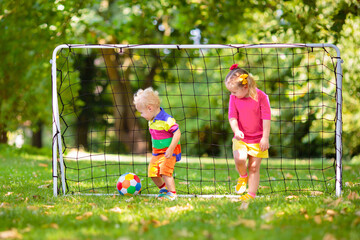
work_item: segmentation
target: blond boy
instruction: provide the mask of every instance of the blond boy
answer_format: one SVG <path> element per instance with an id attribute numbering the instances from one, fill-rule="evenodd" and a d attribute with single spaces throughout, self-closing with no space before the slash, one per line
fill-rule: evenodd
<path id="1" fill-rule="evenodd" d="M 142 117 L 148 120 L 149 129 L 152 140 L 152 158 L 148 168 L 148 175 L 160 189 L 158 197 L 161 199 L 176 200 L 176 192 L 173 174 L 175 163 L 181 159 L 181 151 L 180 140 L 181 134 L 179 127 L 174 118 L 165 112 L 160 106 L 160 99 L 157 91 L 155 91 L 151 88 L 139 89 L 134 96 L 134 102 L 136 109 L 140 112 Z"/>

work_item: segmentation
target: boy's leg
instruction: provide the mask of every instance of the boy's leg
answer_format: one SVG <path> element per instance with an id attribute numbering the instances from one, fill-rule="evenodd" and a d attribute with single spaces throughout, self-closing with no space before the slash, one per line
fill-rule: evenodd
<path id="1" fill-rule="evenodd" d="M 159 193 L 158 197 L 162 197 L 168 193 L 168 189 L 165 187 L 167 187 L 165 183 L 161 177 L 151 177 L 153 181 L 160 190 Z"/>
<path id="2" fill-rule="evenodd" d="M 163 187 L 165 187 L 166 183 L 164 182 L 162 177 L 151 177 L 151 178 L 156 185 L 157 187 L 161 189 Z"/>
<path id="3" fill-rule="evenodd" d="M 175 184 L 173 176 L 174 167 L 176 162 L 176 158 L 175 157 L 167 158 L 164 157 L 164 160 L 162 164 L 160 164 L 160 174 L 164 181 L 167 187 L 168 191 L 166 194 L 167 195 L 160 198 L 161 199 L 174 200 L 176 199 L 176 195 Z"/>
<path id="4" fill-rule="evenodd" d="M 162 157 L 160 156 L 153 156 L 148 167 L 148 175 L 153 181 L 160 190 L 159 192 L 159 196 L 160 196 L 167 195 L 165 194 L 169 191 L 166 189 L 166 185 L 165 183 L 160 175 L 160 168 L 159 166 L 162 162 Z"/>
<path id="5" fill-rule="evenodd" d="M 177 197 L 176 193 L 175 188 L 174 178 L 171 176 L 162 175 L 163 179 L 164 179 L 165 183 L 167 186 L 169 191 L 164 195 L 160 196 L 159 197 L 160 200 L 164 200 L 163 199 L 167 200 L 171 200 L 171 201 L 176 199 Z"/>
<path id="6" fill-rule="evenodd" d="M 262 158 L 252 157 L 254 156 L 249 155 L 249 160 L 248 169 L 249 171 L 248 176 L 248 193 L 250 194 L 256 195 L 259 186 L 260 178 L 260 167 Z"/>
<path id="7" fill-rule="evenodd" d="M 174 192 L 176 191 L 175 188 L 175 184 L 173 176 L 170 176 L 162 175 L 163 181 L 164 179 L 165 184 L 167 187 L 167 188 L 170 192 Z"/>
<path id="8" fill-rule="evenodd" d="M 162 178 L 164 181 L 166 186 L 169 191 L 175 191 L 175 185 L 173 175 L 174 168 L 176 161 L 175 157 L 167 158 L 166 159 L 164 155 L 161 159 L 161 163 L 159 164 L 160 170 L 159 168 L 159 173 Z"/>

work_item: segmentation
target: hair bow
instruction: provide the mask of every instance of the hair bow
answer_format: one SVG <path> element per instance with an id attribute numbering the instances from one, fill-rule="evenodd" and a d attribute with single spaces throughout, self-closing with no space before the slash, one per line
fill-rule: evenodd
<path id="1" fill-rule="evenodd" d="M 228 69 L 232 70 L 237 68 L 238 66 L 238 64 L 234 64 Z"/>
<path id="2" fill-rule="evenodd" d="M 243 85 L 247 84 L 248 81 L 247 80 L 248 74 L 241 74 L 239 77 L 239 82 L 243 83 L 241 84 Z"/>

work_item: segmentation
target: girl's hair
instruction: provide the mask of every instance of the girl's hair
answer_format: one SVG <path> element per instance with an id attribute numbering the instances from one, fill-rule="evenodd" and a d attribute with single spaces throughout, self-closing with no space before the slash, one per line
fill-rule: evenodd
<path id="1" fill-rule="evenodd" d="M 159 94 L 156 90 L 155 92 L 152 87 L 150 87 L 143 90 L 144 89 L 139 89 L 134 95 L 134 102 L 135 106 L 143 108 L 149 105 L 155 106 L 156 107 L 160 107 L 160 101 Z"/>
<path id="2" fill-rule="evenodd" d="M 248 86 L 249 90 L 249 96 L 256 101 L 257 101 L 257 92 L 256 90 L 257 86 L 255 81 L 252 76 L 250 76 L 248 72 L 241 68 L 237 67 L 231 67 L 231 71 L 226 75 L 225 82 L 226 86 L 233 87 L 242 87 L 246 85 Z M 242 78 L 244 78 L 244 74 L 246 74 L 246 84 L 243 84 Z"/>

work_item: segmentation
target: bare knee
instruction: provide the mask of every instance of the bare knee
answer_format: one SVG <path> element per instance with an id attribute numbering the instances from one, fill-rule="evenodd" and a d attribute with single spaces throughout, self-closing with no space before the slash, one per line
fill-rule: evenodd
<path id="1" fill-rule="evenodd" d="M 234 156 L 235 164 L 238 165 L 246 165 L 247 155 L 246 153 L 239 151 L 234 151 Z"/>
<path id="2" fill-rule="evenodd" d="M 246 165 L 246 161 L 247 159 L 246 158 L 236 157 L 233 159 L 235 160 L 235 164 L 238 165 Z"/>
<path id="3" fill-rule="evenodd" d="M 248 167 L 249 173 L 254 173 L 258 172 L 260 168 L 260 164 L 256 163 L 257 162 L 253 162 L 249 164 Z"/>

